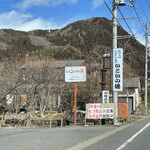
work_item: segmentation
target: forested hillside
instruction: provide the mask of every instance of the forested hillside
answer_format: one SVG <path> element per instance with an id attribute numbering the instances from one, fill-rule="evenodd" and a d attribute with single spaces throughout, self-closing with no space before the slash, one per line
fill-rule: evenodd
<path id="1" fill-rule="evenodd" d="M 0 55 L 1 61 L 7 60 L 8 59 L 25 60 L 25 54 L 29 55 L 28 59 L 31 60 L 47 59 L 54 58 L 59 60 L 68 59 L 86 59 L 86 62 L 102 63 L 102 54 L 104 49 L 105 52 L 112 51 L 112 22 L 105 18 L 90 18 L 92 19 L 83 20 L 70 24 L 65 27 L 61 29 L 55 30 L 38 30 L 27 32 L 23 32 L 11 30 L 6 29 L 0 30 L 0 51 L 1 51 Z M 118 47 L 122 47 L 124 50 L 124 59 L 125 73 L 128 76 L 144 76 L 144 46 L 135 39 L 131 38 L 127 43 L 125 42 L 129 39 L 118 40 Z M 127 35 L 129 34 L 118 25 L 118 35 Z"/>

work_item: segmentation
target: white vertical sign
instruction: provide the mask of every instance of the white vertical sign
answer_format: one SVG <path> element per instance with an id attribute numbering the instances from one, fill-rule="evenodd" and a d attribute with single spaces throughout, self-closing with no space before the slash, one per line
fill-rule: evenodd
<path id="1" fill-rule="evenodd" d="M 104 90 L 103 92 L 102 90 L 102 103 L 109 103 L 109 91 Z"/>
<path id="2" fill-rule="evenodd" d="M 113 91 L 117 92 L 122 91 L 123 91 L 123 49 L 121 48 L 116 48 L 118 49 L 114 49 L 113 52 Z"/>

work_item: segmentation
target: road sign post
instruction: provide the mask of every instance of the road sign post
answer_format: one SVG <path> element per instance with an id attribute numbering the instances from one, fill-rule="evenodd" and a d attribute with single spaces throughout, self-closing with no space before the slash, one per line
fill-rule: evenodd
<path id="1" fill-rule="evenodd" d="M 75 81 L 74 86 L 74 124 L 78 123 L 76 122 L 77 118 L 76 120 L 77 116 L 76 112 L 77 108 L 77 83 Z"/>
<path id="2" fill-rule="evenodd" d="M 77 82 L 85 82 L 86 80 L 86 67 L 84 66 L 79 66 L 75 67 L 65 67 L 65 82 L 73 82 L 74 84 L 74 124 L 75 124 L 77 123 L 76 119 L 77 121 L 77 113 L 76 115 L 77 109 Z"/>

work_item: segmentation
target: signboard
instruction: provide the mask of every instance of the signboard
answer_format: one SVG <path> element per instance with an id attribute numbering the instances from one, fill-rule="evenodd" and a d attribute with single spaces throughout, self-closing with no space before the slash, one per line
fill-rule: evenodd
<path id="1" fill-rule="evenodd" d="M 109 91 L 104 90 L 103 92 L 102 90 L 102 103 L 109 103 Z"/>
<path id="2" fill-rule="evenodd" d="M 105 104 L 99 103 L 93 103 L 89 104 L 86 104 L 86 119 L 113 119 L 114 117 L 114 103 Z"/>
<path id="3" fill-rule="evenodd" d="M 85 82 L 86 80 L 86 67 L 84 66 L 80 66 L 78 67 L 65 67 L 65 82 Z"/>
<path id="4" fill-rule="evenodd" d="M 123 49 L 121 48 L 116 48 L 118 49 L 114 49 L 113 52 L 113 91 L 117 92 L 122 91 L 123 91 Z"/>

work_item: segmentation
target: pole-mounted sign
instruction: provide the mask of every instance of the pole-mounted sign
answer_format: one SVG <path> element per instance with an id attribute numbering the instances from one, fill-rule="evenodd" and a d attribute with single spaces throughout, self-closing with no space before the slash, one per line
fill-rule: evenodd
<path id="1" fill-rule="evenodd" d="M 65 67 L 65 82 L 85 82 L 86 80 L 86 67 L 84 66 L 77 66 L 75 67 Z"/>
<path id="2" fill-rule="evenodd" d="M 65 82 L 74 82 L 74 124 L 78 123 L 76 122 L 77 118 L 77 82 L 85 82 L 86 80 L 86 67 L 84 66 L 76 66 L 74 67 L 70 66 L 72 67 L 65 67 Z"/>
<path id="3" fill-rule="evenodd" d="M 113 91 L 117 92 L 122 91 L 123 91 L 123 49 L 121 48 L 116 48 L 118 49 L 114 49 L 113 52 L 113 69 L 114 67 L 113 72 L 113 78 L 114 76 L 113 81 Z"/>
<path id="4" fill-rule="evenodd" d="M 102 103 L 109 103 L 109 91 L 105 90 L 103 90 L 102 93 Z"/>

